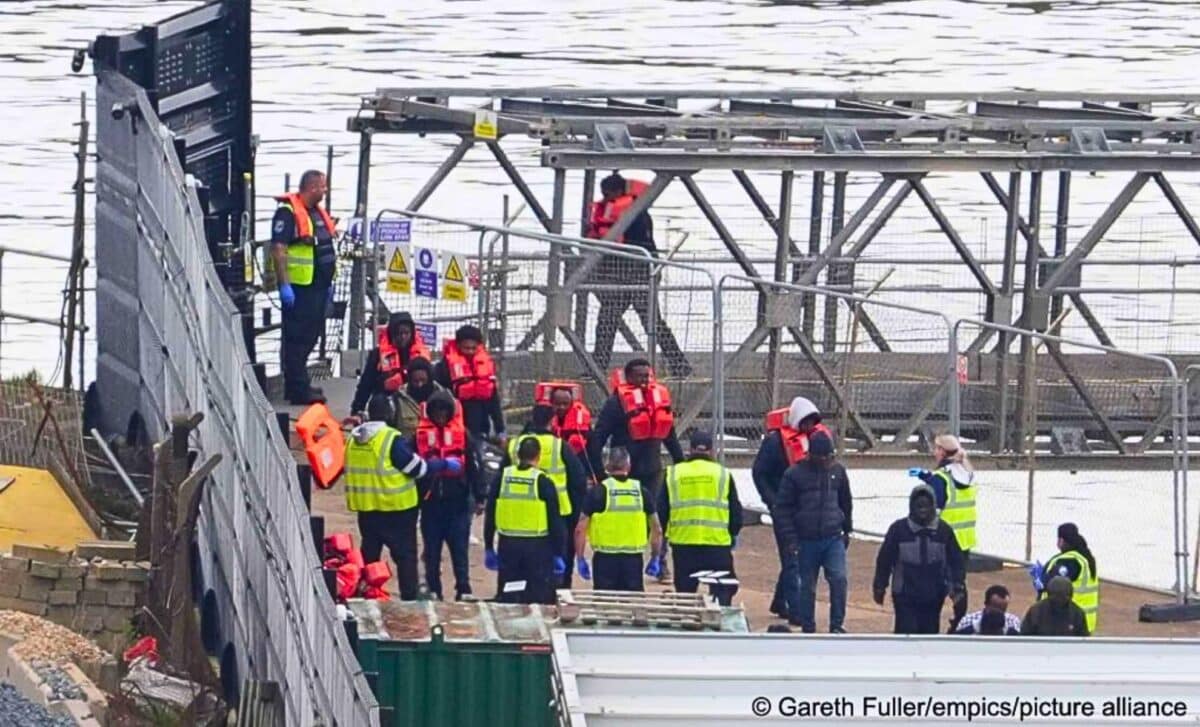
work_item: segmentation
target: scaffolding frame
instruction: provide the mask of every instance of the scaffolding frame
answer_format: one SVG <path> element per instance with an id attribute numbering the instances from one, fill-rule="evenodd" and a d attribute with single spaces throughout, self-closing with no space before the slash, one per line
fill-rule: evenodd
<path id="1" fill-rule="evenodd" d="M 485 146 L 547 233 L 564 234 L 567 174 L 583 175 L 581 224 L 585 223 L 598 169 L 650 169 L 655 179 L 605 236 L 613 241 L 675 181 L 682 185 L 744 275 L 759 280 L 763 275 L 704 193 L 694 175 L 705 170 L 729 170 L 776 237 L 773 281 L 812 286 L 824 272 L 826 285 L 853 285 L 854 261 L 859 259 L 906 199 L 914 193 L 985 295 L 987 327 L 966 348 L 967 355 L 981 352 L 997 337 L 994 351 L 1010 352 L 1015 337 L 1003 331 L 1006 325 L 1044 333 L 1069 299 L 1103 347 L 1114 342 L 1085 300 L 1079 269 L 1140 191 L 1153 181 L 1194 240 L 1200 245 L 1200 227 L 1166 174 L 1200 171 L 1200 92 L 1159 93 L 919 92 L 847 92 L 795 89 L 612 89 L 407 87 L 381 89 L 366 98 L 347 128 L 361 137 L 356 216 L 368 216 L 372 136 L 378 133 L 456 135 L 460 141 L 406 206 L 418 211 L 475 145 Z M 1007 220 L 1000 277 L 988 274 L 924 181 L 930 174 L 977 174 Z M 1068 244 L 1072 175 L 1077 172 L 1129 173 L 1129 178 L 1074 246 Z M 599 260 L 591 258 L 571 267 L 552 265 L 548 285 L 560 287 L 534 332 L 548 330 L 546 322 L 566 320 L 573 298 L 576 333 L 587 325 L 587 295 L 576 292 Z M 803 327 L 780 327 L 766 314 L 769 292 L 760 287 L 759 322 L 738 350 L 768 346 L 768 372 L 773 372 L 785 337 L 812 348 L 817 313 L 812 301 L 805 303 Z M 1001 402 L 994 451 L 1018 448 L 1025 437 L 1023 404 L 1030 399 L 1018 363 L 1016 403 L 1009 401 L 1010 357 L 1000 356 L 995 376 Z M 542 166 L 554 170 L 550 206 L 543 205 L 501 144 L 508 137 L 539 140 Z M 791 229 L 795 174 L 813 175 L 808 238 Z M 1044 247 L 1040 236 L 1043 176 L 1058 174 L 1053 249 Z M 878 183 L 856 210 L 847 210 L 847 179 L 851 172 L 879 174 Z M 778 206 L 773 206 L 748 173 L 778 173 Z M 860 310 L 862 328 L 881 352 L 890 350 L 886 332 Z M 823 349 L 835 350 L 838 308 L 826 303 Z M 827 173 L 833 175 L 829 241 L 822 246 Z M 352 306 L 361 306 L 368 276 L 360 275 Z M 1038 284 L 1017 286 L 1018 272 Z M 350 346 L 356 346 L 361 331 L 352 325 Z M 532 333 L 522 344 L 531 347 L 538 336 Z"/>

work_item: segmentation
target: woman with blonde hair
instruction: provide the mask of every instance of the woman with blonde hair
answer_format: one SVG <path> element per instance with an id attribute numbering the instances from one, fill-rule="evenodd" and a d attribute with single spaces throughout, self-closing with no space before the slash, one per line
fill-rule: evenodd
<path id="1" fill-rule="evenodd" d="M 934 471 L 918 468 L 909 469 L 908 474 L 920 479 L 934 491 L 936 505 L 940 512 L 941 519 L 950 526 L 963 553 L 965 563 L 976 543 L 976 497 L 975 474 L 971 467 L 968 457 L 957 437 L 950 434 L 941 434 L 934 439 L 933 456 L 938 466 Z M 965 612 L 965 598 L 962 604 L 956 603 L 954 617 L 951 622 L 952 633 Z"/>

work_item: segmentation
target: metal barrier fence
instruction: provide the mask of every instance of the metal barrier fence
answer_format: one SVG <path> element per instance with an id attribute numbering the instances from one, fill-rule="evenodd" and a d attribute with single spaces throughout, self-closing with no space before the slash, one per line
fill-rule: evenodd
<path id="1" fill-rule="evenodd" d="M 83 402 L 81 393 L 73 390 L 44 386 L 24 377 L 0 382 L 0 464 L 53 470 L 56 477 L 68 476 L 82 493 L 90 491 L 90 480 L 81 426 Z"/>
<path id="2" fill-rule="evenodd" d="M 204 612 L 215 601 L 215 625 L 223 675 L 233 683 L 251 677 L 280 683 L 289 724 L 378 724 L 378 708 L 354 655 L 323 580 L 292 455 L 256 379 L 244 346 L 242 319 L 219 280 L 209 257 L 194 180 L 186 179 L 178 161 L 171 132 L 159 122 L 143 90 L 117 75 L 101 68 L 99 104 L 104 113 L 98 141 L 98 210 L 104 224 L 98 228 L 97 252 L 104 257 L 128 248 L 137 272 L 133 293 L 140 302 L 133 344 L 142 412 L 153 413 L 147 428 L 154 437 L 166 430 L 170 416 L 191 411 L 205 414 L 193 444 L 204 455 L 219 452 L 224 456 L 206 489 L 198 529 L 198 567 L 206 590 Z M 119 107 L 128 112 L 108 122 L 108 109 Z"/>
<path id="3" fill-rule="evenodd" d="M 378 313 L 365 313 L 368 320 L 382 321 L 391 310 L 409 310 L 417 322 L 436 325 L 438 339 L 451 338 L 456 326 L 469 322 L 481 326 L 504 374 L 503 399 L 521 409 L 532 401 L 533 387 L 539 380 L 568 379 L 593 382 L 584 392 L 589 406 L 599 407 L 608 394 L 607 371 L 640 354 L 649 358 L 663 380 L 671 380 L 675 407 L 685 413 L 677 425 L 681 433 L 691 427 L 718 428 L 717 413 L 700 405 L 713 386 L 720 344 L 720 304 L 715 277 L 707 270 L 653 258 L 640 247 L 463 221 L 398 210 L 383 210 L 376 216 L 376 231 L 403 220 L 409 223 L 407 243 L 367 239 L 363 244 L 376 250 L 377 270 L 366 270 L 364 288 Z M 445 284 L 452 256 L 467 266 L 461 299 L 447 299 L 442 288 L 433 297 L 416 275 L 436 267 L 439 287 Z M 405 263 L 413 275 L 406 283 L 396 269 Z M 477 271 L 478 287 L 472 285 L 471 269 Z M 441 345 L 426 340 L 435 354 Z M 592 296 L 598 300 L 599 309 L 589 306 Z"/>
<path id="4" fill-rule="evenodd" d="M 778 282 L 738 275 L 725 275 L 719 283 L 726 354 L 716 390 L 725 418 L 726 449 L 739 449 L 755 444 L 766 434 L 763 412 L 788 405 L 795 395 L 811 399 L 823 413 L 825 422 L 836 430 L 840 447 L 864 451 L 911 451 L 924 446 L 909 443 L 914 436 L 929 440 L 933 433 L 953 430 L 956 413 L 953 382 L 956 364 L 954 330 L 949 319 L 938 312 L 828 289 Z M 828 313 L 843 308 L 841 318 Z M 818 350 L 818 341 L 829 343 Z"/>
<path id="5" fill-rule="evenodd" d="M 1056 527 L 1063 522 L 1076 522 L 1096 556 L 1101 578 L 1172 590 L 1181 602 L 1189 592 L 1188 543 L 1186 392 L 1174 363 L 1165 357 L 1145 355 L 979 321 L 958 321 L 955 325 L 965 361 L 958 377 L 962 412 L 960 433 L 970 449 L 1016 453 L 1017 470 L 979 472 L 979 551 L 1021 560 L 1045 559 L 1056 551 Z M 1170 453 L 1170 469 L 1137 468 L 1109 471 L 1037 471 L 1036 457 L 1054 453 L 1085 453 L 1102 445 L 1132 459 L 1151 452 Z"/>

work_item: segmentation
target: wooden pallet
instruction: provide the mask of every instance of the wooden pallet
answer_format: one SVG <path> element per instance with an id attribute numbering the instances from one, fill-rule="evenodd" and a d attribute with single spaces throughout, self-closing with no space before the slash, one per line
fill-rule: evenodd
<path id="1" fill-rule="evenodd" d="M 722 622 L 722 610 L 715 600 L 702 594 L 689 594 L 670 592 L 582 591 L 557 590 L 559 620 L 565 624 L 630 626 L 639 627 L 679 628 L 685 630 L 720 630 Z"/>

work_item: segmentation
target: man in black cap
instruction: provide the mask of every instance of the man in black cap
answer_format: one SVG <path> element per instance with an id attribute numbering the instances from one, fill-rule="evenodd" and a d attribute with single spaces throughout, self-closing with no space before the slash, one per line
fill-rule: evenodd
<path id="1" fill-rule="evenodd" d="M 810 435 L 808 456 L 789 467 L 781 479 L 775 502 L 775 524 L 784 555 L 785 588 L 799 592 L 784 595 L 789 607 L 789 622 L 807 633 L 815 632 L 815 596 L 818 571 L 823 568 L 830 592 L 829 633 L 843 633 L 848 589 L 846 551 L 852 526 L 852 497 L 845 467 L 834 461 L 833 441 L 823 431 Z"/>
<path id="2" fill-rule="evenodd" d="M 677 592 L 695 593 L 700 585 L 695 573 L 703 571 L 726 572 L 720 578 L 727 582 L 713 589 L 719 602 L 727 606 L 738 589 L 732 555 L 742 523 L 742 510 L 732 475 L 724 466 L 713 460 L 713 442 L 711 434 L 697 430 L 691 436 L 689 453 L 685 461 L 669 466 L 665 473 L 665 486 L 661 489 L 657 508 L 660 520 L 672 545 L 674 584 Z M 656 578 L 661 572 L 661 555 L 653 554 L 645 573 Z"/>

